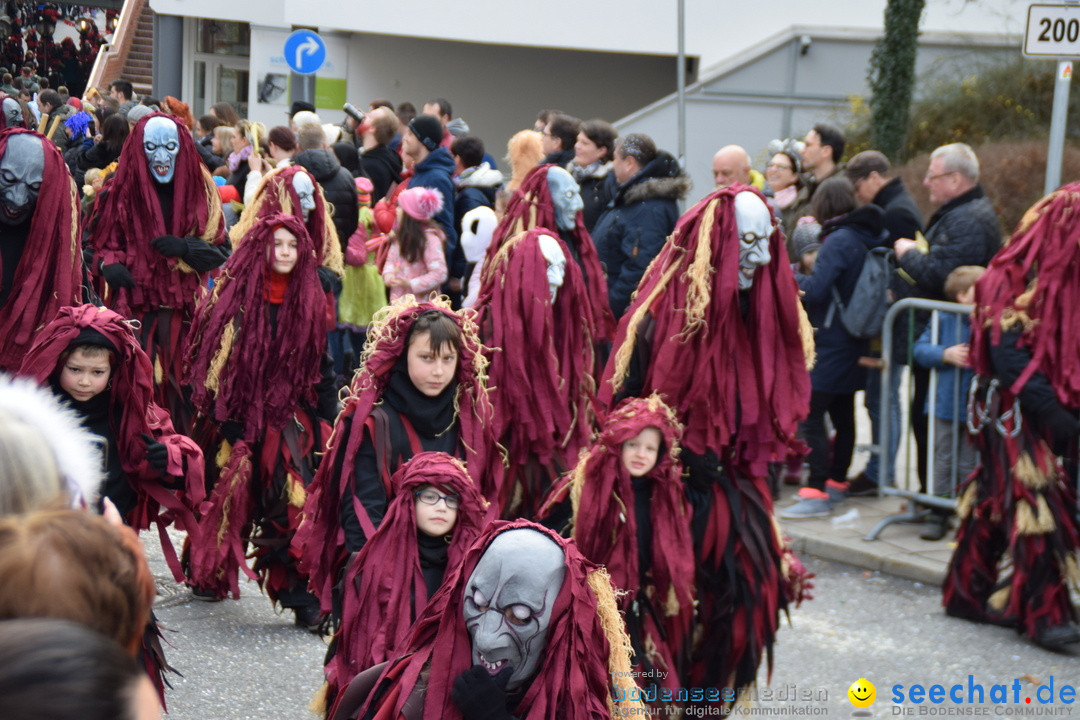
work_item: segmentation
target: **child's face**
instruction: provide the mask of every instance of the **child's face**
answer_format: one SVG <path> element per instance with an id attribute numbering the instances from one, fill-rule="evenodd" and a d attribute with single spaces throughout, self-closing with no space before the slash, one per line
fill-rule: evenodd
<path id="1" fill-rule="evenodd" d="M 458 359 L 457 353 L 452 344 L 446 343 L 437 352 L 431 347 L 430 332 L 421 332 L 413 335 L 410 340 L 407 352 L 407 362 L 409 377 L 414 386 L 427 397 L 437 397 L 448 387 L 456 372 Z"/>
<path id="2" fill-rule="evenodd" d="M 298 246 L 296 236 L 283 226 L 274 231 L 274 244 L 272 265 L 274 272 L 284 275 L 290 274 L 296 266 L 298 259 Z"/>
<path id="3" fill-rule="evenodd" d="M 85 402 L 99 394 L 106 388 L 111 376 L 110 355 L 106 353 L 88 355 L 84 349 L 78 348 L 69 355 L 61 370 L 59 381 L 60 387 L 76 401 Z"/>
<path id="4" fill-rule="evenodd" d="M 623 443 L 621 459 L 631 477 L 636 478 L 647 475 L 657 464 L 662 437 L 660 431 L 654 427 L 647 427 L 636 436 Z"/>
<path id="5" fill-rule="evenodd" d="M 442 537 L 451 532 L 456 523 L 460 498 L 457 494 L 448 494 L 443 490 L 427 484 L 415 494 L 415 511 L 416 525 L 419 530 L 432 537 Z"/>

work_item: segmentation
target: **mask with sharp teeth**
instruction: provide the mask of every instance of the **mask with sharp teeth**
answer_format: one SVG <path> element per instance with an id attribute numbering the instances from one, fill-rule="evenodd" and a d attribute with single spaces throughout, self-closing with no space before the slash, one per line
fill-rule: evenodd
<path id="1" fill-rule="evenodd" d="M 584 208 L 584 203 L 580 193 L 580 187 L 571 175 L 564 169 L 556 166 L 551 168 L 547 172 L 547 179 L 550 193 L 555 210 L 556 222 L 559 229 L 567 231 L 573 230 L 576 226 L 576 214 Z"/>
<path id="2" fill-rule="evenodd" d="M 17 100 L 9 97 L 3 100 L 2 107 L 6 127 L 23 127 L 23 119 L 21 107 Z"/>
<path id="3" fill-rule="evenodd" d="M 143 147 L 152 177 L 159 183 L 164 184 L 171 182 L 174 176 L 180 145 L 177 126 L 175 122 L 165 117 L 153 117 L 146 122 L 143 131 Z"/>
<path id="4" fill-rule="evenodd" d="M 311 211 L 315 209 L 314 191 L 315 191 L 313 180 L 306 172 L 298 172 L 293 177 L 292 184 L 294 191 L 298 194 L 303 219 L 307 223 Z"/>
<path id="5" fill-rule="evenodd" d="M 466 627 L 471 639 L 473 664 L 483 665 L 493 676 L 508 665 L 513 668 L 507 687 L 511 691 L 519 689 L 536 673 L 543 655 L 555 601 L 561 589 L 566 570 L 562 549 L 553 541 L 535 530 L 522 528 L 503 532 L 492 541 L 478 562 L 465 587 L 463 610 Z"/>
<path id="6" fill-rule="evenodd" d="M 33 215 L 43 180 L 45 157 L 41 139 L 30 134 L 20 133 L 9 137 L 4 154 L 0 161 L 0 222 L 6 225 L 20 225 Z"/>
<path id="7" fill-rule="evenodd" d="M 739 271 L 738 286 L 740 290 L 748 290 L 752 287 L 757 269 L 771 262 L 769 247 L 769 239 L 773 230 L 772 213 L 758 195 L 744 190 L 736 195 L 734 204 L 740 244 L 739 253 Z"/>

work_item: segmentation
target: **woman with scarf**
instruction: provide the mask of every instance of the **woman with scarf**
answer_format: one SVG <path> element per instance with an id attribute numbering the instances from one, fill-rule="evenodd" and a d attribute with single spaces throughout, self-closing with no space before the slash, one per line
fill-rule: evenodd
<path id="1" fill-rule="evenodd" d="M 505 496 L 497 503 L 504 517 L 533 517 L 553 482 L 572 465 L 592 434 L 595 415 L 594 344 L 597 332 L 582 272 L 556 233 L 541 226 L 507 239 L 485 267 L 476 308 L 485 345 L 500 349 L 490 352 L 489 380 L 495 411 L 495 428 L 500 442 L 508 449 L 509 467 L 504 485 Z"/>
<path id="2" fill-rule="evenodd" d="M 485 383 L 487 364 L 471 315 L 454 313 L 444 301 L 418 302 L 409 294 L 376 314 L 369 329 L 368 340 L 324 458 L 308 494 L 303 523 L 293 543 L 301 557 L 300 569 L 311 578 L 310 588 L 321 601 L 323 612 L 330 612 L 339 596 L 332 591 L 350 554 L 360 551 L 382 522 L 393 494 L 391 478 L 401 464 L 422 451 L 441 451 L 464 459 L 474 481 L 489 502 L 500 496 L 503 467 L 493 430 L 492 409 Z"/>
<path id="3" fill-rule="evenodd" d="M 613 197 L 616 189 L 615 179 L 612 173 L 617 130 L 609 123 L 599 118 L 583 122 L 574 146 L 575 154 L 573 160 L 566 168 L 578 184 L 583 202 L 583 220 L 586 230 L 591 234 L 598 219 Z"/>
<path id="4" fill-rule="evenodd" d="M 316 464 L 316 453 L 324 447 L 336 408 L 336 395 L 325 339 L 325 302 L 315 269 L 316 252 L 302 220 L 292 215 L 278 214 L 265 217 L 256 222 L 227 263 L 213 289 L 200 306 L 187 342 L 185 380 L 191 384 L 193 401 L 210 437 L 214 437 L 211 472 L 217 472 L 216 485 L 203 509 L 199 532 L 192 537 L 190 550 L 191 584 L 202 594 L 218 598 L 239 595 L 237 568 L 260 582 L 271 600 L 295 611 L 297 624 L 311 628 L 318 623 L 318 603 L 306 592 L 307 578 L 298 573 L 290 545 Z M 245 566 L 247 542 L 254 544 L 254 572 Z"/>
<path id="5" fill-rule="evenodd" d="M 685 498 L 679 454 L 682 428 L 673 411 L 655 394 L 647 398 L 628 398 L 608 416 L 599 434 L 562 485 L 545 504 L 543 516 L 569 501 L 572 508 L 569 532 L 586 558 L 607 568 L 614 586 L 623 592 L 618 603 L 625 617 L 639 678 L 662 678 L 657 684 L 673 690 L 679 688 L 679 671 L 686 663 L 684 652 L 688 650 L 694 612 L 694 558 L 690 530 L 691 509 Z"/>
<path id="6" fill-rule="evenodd" d="M 487 505 L 460 460 L 442 452 L 421 452 L 399 467 L 392 479 L 394 495 L 382 524 L 346 570 L 341 625 L 331 646 L 325 670 L 327 681 L 325 700 L 329 709 L 342 689 L 361 671 L 392 658 L 407 638 L 414 619 L 440 587 L 445 576 L 460 564 L 462 558 L 484 527 Z M 401 561 L 387 563 L 388 556 Z"/>

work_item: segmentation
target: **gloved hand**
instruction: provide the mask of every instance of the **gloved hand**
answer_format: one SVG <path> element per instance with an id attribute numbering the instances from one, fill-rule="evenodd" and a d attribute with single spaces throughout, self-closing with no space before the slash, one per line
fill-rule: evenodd
<path id="1" fill-rule="evenodd" d="M 167 447 L 163 444 L 154 440 L 152 436 L 145 434 L 140 435 L 146 444 L 146 457 L 150 465 L 156 470 L 162 473 L 166 471 L 168 460 L 168 452 Z"/>
<path id="2" fill-rule="evenodd" d="M 335 292 L 341 289 L 342 283 L 341 278 L 334 272 L 328 268 L 320 266 L 316 269 L 323 292 Z"/>
<path id="3" fill-rule="evenodd" d="M 232 446 L 244 436 L 244 429 L 241 423 L 233 420 L 229 420 L 221 423 L 220 428 L 221 434 Z"/>
<path id="4" fill-rule="evenodd" d="M 462 673 L 455 679 L 451 693 L 452 700 L 460 709 L 465 720 L 507 720 L 510 716 L 506 706 L 506 687 L 513 670 L 509 665 L 503 668 L 497 675 L 493 676 L 481 665 L 475 665 Z"/>
<path id="5" fill-rule="evenodd" d="M 164 235 L 158 237 L 151 241 L 151 245 L 157 252 L 166 257 L 183 257 L 187 252 L 187 241 L 183 238 L 171 235 Z"/>
<path id="6" fill-rule="evenodd" d="M 101 272 L 108 285 L 116 289 L 122 288 L 126 288 L 130 289 L 136 286 L 135 281 L 127 267 L 118 263 L 103 266 Z"/>

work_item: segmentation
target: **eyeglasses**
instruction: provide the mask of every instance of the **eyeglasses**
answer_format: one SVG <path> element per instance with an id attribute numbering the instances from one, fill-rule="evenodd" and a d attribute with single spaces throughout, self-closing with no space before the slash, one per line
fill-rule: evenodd
<path id="1" fill-rule="evenodd" d="M 770 162 L 772 163 L 767 164 L 766 169 L 778 169 L 791 171 L 794 168 L 790 165 L 779 163 L 774 163 Z"/>
<path id="2" fill-rule="evenodd" d="M 456 494 L 443 495 L 432 489 L 427 489 L 415 492 L 415 497 L 421 502 L 428 505 L 437 505 L 440 500 L 444 501 L 447 508 L 454 510 L 458 509 L 460 502 L 460 496 Z"/>
<path id="3" fill-rule="evenodd" d="M 930 182 L 954 173 L 959 172 L 954 170 L 955 171 L 948 171 L 933 175 L 927 174 L 924 178 L 924 182 Z"/>

